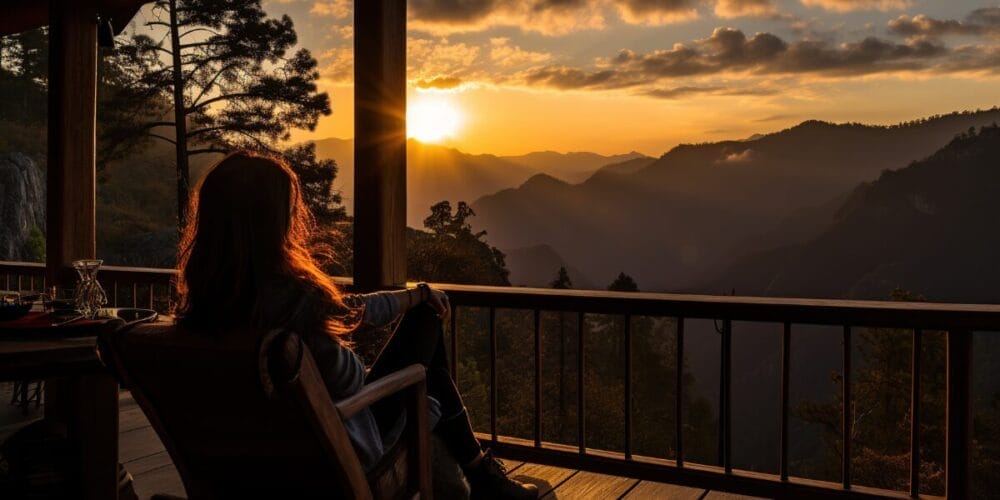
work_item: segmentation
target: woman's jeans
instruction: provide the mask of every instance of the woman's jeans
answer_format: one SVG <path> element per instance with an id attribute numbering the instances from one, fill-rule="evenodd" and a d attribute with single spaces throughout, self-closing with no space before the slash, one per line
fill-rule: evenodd
<path id="1" fill-rule="evenodd" d="M 423 303 L 406 312 L 393 334 L 378 356 L 366 378 L 366 384 L 418 362 L 426 368 L 427 386 L 428 395 L 440 402 L 442 416 L 433 430 L 444 442 L 458 463 L 464 466 L 477 458 L 482 449 L 474 434 L 460 394 L 451 375 L 444 343 L 443 324 L 432 307 Z M 372 409 L 381 432 L 385 436 L 397 420 L 405 406 L 402 394 L 395 394 L 373 405 Z"/>

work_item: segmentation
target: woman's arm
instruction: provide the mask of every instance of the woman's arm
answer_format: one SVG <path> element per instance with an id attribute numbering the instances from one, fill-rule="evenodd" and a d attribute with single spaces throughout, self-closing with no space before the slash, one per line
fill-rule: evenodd
<path id="1" fill-rule="evenodd" d="M 352 294 L 343 296 L 344 302 L 351 307 L 365 307 L 363 322 L 371 326 L 378 327 L 387 325 L 393 321 L 400 315 L 421 304 L 426 303 L 434 309 L 442 320 L 447 320 L 451 313 L 447 295 L 441 291 L 422 284 L 415 287 L 401 290 L 376 292 L 365 294 Z"/>

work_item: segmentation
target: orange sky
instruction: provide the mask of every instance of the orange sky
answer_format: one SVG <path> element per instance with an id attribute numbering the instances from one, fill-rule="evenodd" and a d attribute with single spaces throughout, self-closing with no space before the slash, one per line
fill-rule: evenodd
<path id="1" fill-rule="evenodd" d="M 444 143 L 471 153 L 518 154 L 539 150 L 590 151 L 607 154 L 632 151 L 658 156 L 679 143 L 738 139 L 785 128 L 809 119 L 890 124 L 936 114 L 999 105 L 1000 8 L 978 0 L 681 0 L 661 4 L 689 6 L 686 10 L 635 12 L 631 0 L 577 0 L 558 10 L 526 9 L 534 0 L 503 2 L 468 0 L 468 11 L 441 10 L 448 3 L 435 0 L 411 1 L 408 58 L 411 101 L 433 92 L 451 101 L 465 115 L 459 131 Z M 351 1 L 269 0 L 264 7 L 273 15 L 288 13 L 296 23 L 301 45 L 311 49 L 321 64 L 321 88 L 330 93 L 334 111 L 313 132 L 297 131 L 292 140 L 353 137 Z"/>

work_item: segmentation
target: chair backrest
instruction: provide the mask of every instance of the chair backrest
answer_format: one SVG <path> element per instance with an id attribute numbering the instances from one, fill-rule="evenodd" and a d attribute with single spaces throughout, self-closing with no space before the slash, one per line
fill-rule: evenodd
<path id="1" fill-rule="evenodd" d="M 295 334 L 280 332 L 230 331 L 208 335 L 190 332 L 170 324 L 153 323 L 109 333 L 100 340 L 102 358 L 113 368 L 146 414 L 165 445 L 192 498 L 371 498 L 362 467 L 348 438 L 341 419 L 317 371 L 309 351 Z"/>

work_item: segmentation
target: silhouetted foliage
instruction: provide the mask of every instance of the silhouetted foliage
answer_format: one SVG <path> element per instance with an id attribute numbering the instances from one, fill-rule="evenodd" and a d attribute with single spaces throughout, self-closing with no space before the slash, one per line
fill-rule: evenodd
<path id="1" fill-rule="evenodd" d="M 485 242 L 486 231 L 473 232 L 469 220 L 476 213 L 464 202 L 459 202 L 454 213 L 449 201 L 443 201 L 431 207 L 431 215 L 424 220 L 425 231 L 407 229 L 407 243 L 408 247 L 407 270 L 410 279 L 424 281 L 509 286 L 509 272 L 506 268 L 503 252 Z"/>
<path id="2" fill-rule="evenodd" d="M 572 282 L 565 267 L 560 267 L 558 271 L 555 279 L 550 284 L 550 288 L 561 289 L 569 289 L 573 287 Z"/>
<path id="3" fill-rule="evenodd" d="M 618 276 L 607 288 L 610 291 L 635 292 L 639 291 L 638 285 L 632 277 L 622 272 Z"/>
<path id="4" fill-rule="evenodd" d="M 151 11 L 152 18 L 143 24 L 148 28 L 166 31 L 166 36 L 158 39 L 137 32 L 123 41 L 121 49 L 135 66 L 133 85 L 135 94 L 158 102 L 167 101 L 173 113 L 166 113 L 132 130 L 117 130 L 114 135 L 125 138 L 131 131 L 172 143 L 177 149 L 178 191 L 180 212 L 187 203 L 188 162 L 191 156 L 214 153 L 223 153 L 236 149 L 259 149 L 287 154 L 309 165 L 329 166 L 323 162 L 316 163 L 313 150 L 297 149 L 286 152 L 278 150 L 276 144 L 289 138 L 290 129 L 296 128 L 312 130 L 321 116 L 330 114 L 329 96 L 317 90 L 317 62 L 306 48 L 288 53 L 298 41 L 292 21 L 287 15 L 277 19 L 267 17 L 258 0 L 158 0 Z M 165 127 L 172 135 L 160 133 Z"/>

